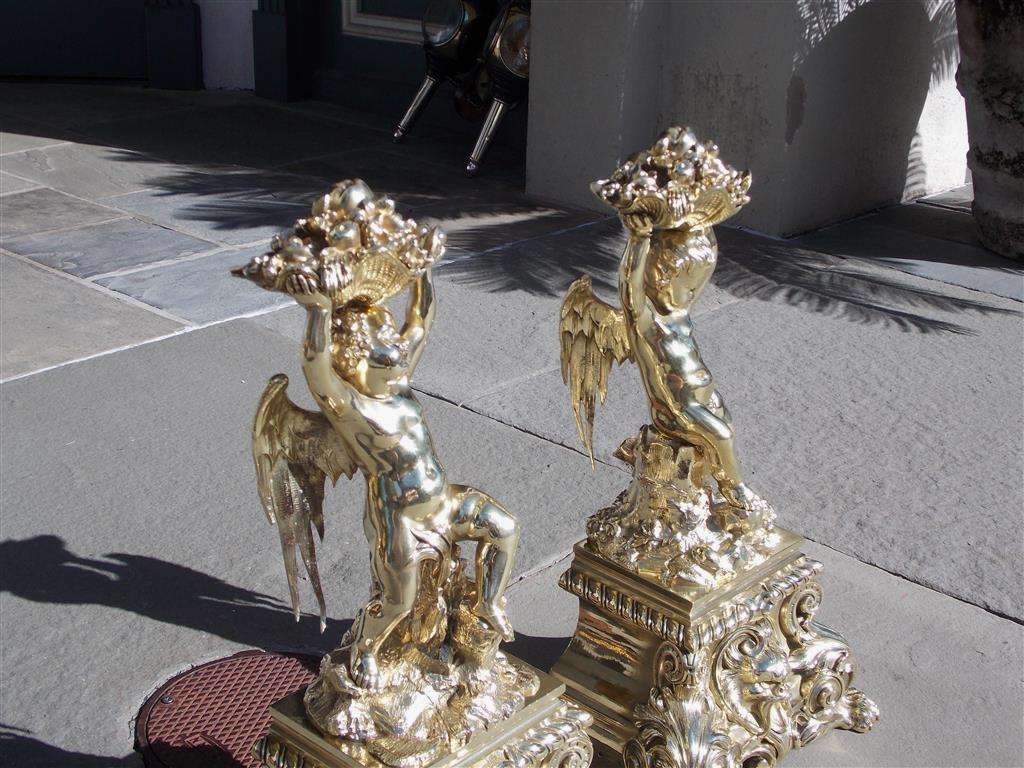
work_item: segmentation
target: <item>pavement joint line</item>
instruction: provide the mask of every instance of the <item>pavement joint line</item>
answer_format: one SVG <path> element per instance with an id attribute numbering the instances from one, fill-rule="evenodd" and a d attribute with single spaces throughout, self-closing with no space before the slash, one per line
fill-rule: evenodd
<path id="1" fill-rule="evenodd" d="M 461 255 L 455 258 L 443 261 L 436 268 L 441 269 L 449 265 L 504 249 L 541 239 L 564 234 L 605 222 L 609 217 L 594 221 L 586 222 L 550 232 L 505 243 L 478 251 L 466 251 Z"/>
<path id="2" fill-rule="evenodd" d="M 59 147 L 65 145 L 78 143 L 79 142 L 67 141 L 62 141 L 49 144 L 25 148 L 21 150 L 3 151 L 0 148 L 0 157 L 4 157 L 16 155 L 29 152 L 35 150 L 41 150 Z M 17 135 L 33 135 L 31 134 L 14 134 Z M 5 169 L 0 169 L 9 173 L 11 173 Z M 42 126 L 45 127 L 53 127 L 51 126 Z"/>
<path id="3" fill-rule="evenodd" d="M 109 218 L 83 224 L 79 224 L 49 229 L 43 229 L 20 234 L 13 237 L 5 237 L 4 240 L 12 240 L 18 238 L 27 236 L 56 234 L 92 226 L 107 224 L 125 219 L 132 218 L 129 214 L 122 212 L 116 212 L 119 214 Z M 3 195 L 0 199 L 4 199 L 21 194 L 39 190 L 40 189 L 53 189 L 48 187 L 38 187 L 34 189 L 21 190 Z"/>
<path id="4" fill-rule="evenodd" d="M 47 188 L 40 185 L 41 186 L 30 187 L 18 189 L 0 193 L 0 198 L 2 198 L 19 194 L 25 192 L 35 191 L 42 188 Z"/>
<path id="5" fill-rule="evenodd" d="M 161 268 L 175 264 L 198 260 L 209 256 L 234 252 L 240 252 L 267 243 L 267 237 L 245 243 L 232 245 L 221 245 L 213 241 L 197 238 L 210 243 L 215 247 L 201 252 L 180 257 L 125 268 L 121 270 L 117 270 L 92 276 L 88 280 L 93 281 L 132 274 L 152 268 Z M 188 234 L 172 228 L 164 227 L 171 231 L 181 234 Z"/>
<path id="6" fill-rule="evenodd" d="M 525 382 L 543 375 L 561 370 L 561 365 L 557 365 L 514 378 L 503 382 L 496 387 L 481 394 L 473 397 L 465 401 L 467 405 L 487 397 L 489 397 L 504 391 L 512 386 L 521 384 Z"/>
<path id="7" fill-rule="evenodd" d="M 185 325 L 189 324 L 187 320 L 126 295 L 80 277 L 35 261 L 28 257 L 0 248 L 0 253 L 42 271 L 62 278 L 91 289 L 126 304 L 140 308 L 169 320 Z"/>
<path id="8" fill-rule="evenodd" d="M 91 282 L 97 282 L 101 280 L 131 275 L 151 269 L 159 269 L 177 264 L 200 260 L 207 257 L 231 251 L 221 246 L 214 247 L 197 253 L 124 268 L 91 276 L 85 279 Z"/>
<path id="9" fill-rule="evenodd" d="M 281 310 L 292 305 L 280 304 L 246 313 L 218 319 L 200 324 L 190 324 L 180 318 L 176 321 L 186 323 L 180 328 L 161 335 L 72 359 L 0 379 L 0 385 L 48 372 L 72 365 L 145 346 L 180 336 L 238 320 L 250 319 Z M 24 262 L 24 259 L 14 254 L 10 255 Z M 144 305 L 148 309 L 154 312 L 154 308 Z M 42 266 L 32 262 L 32 266 Z M 0 248 L 0 253 L 7 254 Z"/>
<path id="10" fill-rule="evenodd" d="M 1004 296 L 975 287 L 968 286 L 942 279 L 936 276 L 907 271 L 896 266 L 893 259 L 886 257 L 872 258 L 850 255 L 845 253 L 821 250 L 817 252 L 825 253 L 870 267 L 880 268 L 897 273 L 901 276 L 907 276 L 975 293 L 998 300 L 1002 299 L 1015 302 L 1019 304 L 1024 303 L 1024 299 L 1019 299 L 1009 296 Z M 918 235 L 923 238 L 942 241 L 942 238 L 935 238 L 928 235 Z M 1024 279 L 1024 275 L 1018 274 L 1018 278 Z M 971 267 L 977 269 L 981 267 Z"/>
<path id="11" fill-rule="evenodd" d="M 875 562 L 863 559 L 858 555 L 843 550 L 817 539 L 796 532 L 804 538 L 841 555 L 851 558 L 864 565 L 881 571 L 891 576 L 944 596 L 992 615 L 1000 619 L 1009 621 L 1020 626 L 1024 626 L 1024 619 L 1019 618 L 987 607 L 950 593 L 928 582 L 918 580 L 887 568 Z"/>
<path id="12" fill-rule="evenodd" d="M 102 224 L 125 218 L 131 218 L 151 225 L 156 226 L 214 244 L 223 246 L 227 244 L 189 233 L 148 216 L 118 208 L 102 201 L 134 194 L 145 190 L 138 190 L 119 195 L 115 195 L 100 199 L 91 199 L 63 190 L 48 186 L 44 186 L 44 188 L 94 206 L 106 209 L 117 215 L 109 219 L 84 225 L 82 224 L 48 230 L 40 230 L 29 234 L 48 234 L 76 229 L 86 226 Z M 27 192 L 32 190 L 22 190 Z"/>
<path id="13" fill-rule="evenodd" d="M 530 579 L 534 578 L 547 571 L 558 566 L 573 556 L 573 547 L 567 550 L 555 554 L 543 562 L 524 572 L 515 578 L 508 586 L 508 590 L 512 590 L 519 585 Z"/>
<path id="14" fill-rule="evenodd" d="M 590 456 L 579 449 L 548 437 L 523 427 L 482 412 L 470 407 L 464 403 L 460 403 L 444 395 L 421 388 L 414 385 L 413 389 L 418 392 L 494 422 L 579 455 L 589 460 Z M 626 470 L 599 457 L 595 456 L 594 462 L 627 474 Z"/>

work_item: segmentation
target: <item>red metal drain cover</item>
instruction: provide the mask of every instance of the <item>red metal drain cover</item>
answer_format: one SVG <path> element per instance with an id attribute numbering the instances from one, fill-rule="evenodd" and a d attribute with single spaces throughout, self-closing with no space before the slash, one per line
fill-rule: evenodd
<path id="1" fill-rule="evenodd" d="M 266 733 L 270 723 L 267 707 L 313 681 L 320 658 L 303 655 L 286 655 L 253 650 L 198 666 L 171 679 L 157 690 L 143 705 L 136 723 L 136 741 L 147 768 L 257 768 L 258 764 L 250 755 L 253 744 Z"/>

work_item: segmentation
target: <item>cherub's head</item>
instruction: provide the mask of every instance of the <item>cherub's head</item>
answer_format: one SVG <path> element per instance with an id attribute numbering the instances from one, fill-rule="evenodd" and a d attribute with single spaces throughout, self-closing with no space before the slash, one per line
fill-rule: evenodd
<path id="1" fill-rule="evenodd" d="M 709 227 L 727 219 L 749 200 L 750 175 L 748 171 L 739 172 L 718 159 L 718 147 L 712 142 L 701 143 L 689 128 L 671 127 L 662 134 L 652 147 L 634 154 L 607 178 L 593 183 L 590 188 L 604 202 L 614 208 L 624 217 L 641 214 L 650 221 L 653 229 L 676 229 Z"/>

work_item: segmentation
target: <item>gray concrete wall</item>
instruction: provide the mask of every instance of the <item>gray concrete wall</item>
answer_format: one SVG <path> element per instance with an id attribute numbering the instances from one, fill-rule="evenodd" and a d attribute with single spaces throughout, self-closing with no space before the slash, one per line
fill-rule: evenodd
<path id="1" fill-rule="evenodd" d="M 650 142 L 662 127 L 687 123 L 722 147 L 724 158 L 733 165 L 753 170 L 753 201 L 734 222 L 769 234 L 790 235 L 842 220 L 880 206 L 944 190 L 964 182 L 967 142 L 963 103 L 952 82 L 957 60 L 955 20 L 951 0 L 799 0 L 789 3 L 741 2 L 655 2 L 651 0 L 609 0 L 598 2 L 540 2 L 534 3 L 527 189 L 533 196 L 597 208 L 600 204 L 589 195 L 588 182 L 607 174 L 617 161 Z"/>
<path id="2" fill-rule="evenodd" d="M 258 6 L 257 0 L 196 0 L 196 4 L 200 5 L 204 86 L 210 89 L 235 89 L 248 90 L 254 88 L 252 13 Z"/>

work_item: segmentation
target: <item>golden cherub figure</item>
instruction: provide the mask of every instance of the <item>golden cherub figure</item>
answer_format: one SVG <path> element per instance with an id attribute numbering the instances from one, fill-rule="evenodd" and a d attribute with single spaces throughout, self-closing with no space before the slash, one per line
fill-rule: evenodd
<path id="1" fill-rule="evenodd" d="M 560 330 L 563 379 L 569 387 L 579 433 L 593 461 L 593 422 L 597 397 L 604 401 L 612 362 L 635 361 L 649 401 L 652 424 L 648 430 L 624 444 L 618 455 L 634 465 L 634 486 L 611 508 L 590 521 L 591 545 L 618 559 L 626 557 L 635 568 L 644 548 L 661 551 L 652 570 L 663 572 L 666 561 L 676 561 L 700 540 L 688 563 L 702 571 L 698 577 L 691 567 L 685 580 L 708 584 L 732 571 L 731 561 L 756 559 L 754 550 L 768 543 L 774 515 L 769 505 L 745 483 L 735 452 L 733 422 L 697 345 L 690 311 L 714 272 L 718 251 L 712 227 L 731 216 L 748 201 L 749 172 L 737 172 L 719 160 L 716 145 L 699 142 L 689 129 L 671 128 L 649 149 L 633 155 L 608 178 L 591 185 L 597 196 L 616 210 L 629 236 L 619 269 L 619 310 L 593 295 L 589 276 L 580 278 L 570 288 L 562 305 Z M 646 472 L 636 461 L 638 448 L 672 470 L 659 480 L 664 471 Z M 705 470 L 715 480 L 723 502 L 716 502 L 702 480 Z M 662 498 L 662 508 L 653 510 L 638 496 Z M 746 547 L 742 557 L 722 551 L 737 542 Z M 707 530 L 708 517 L 717 530 Z"/>
<path id="2" fill-rule="evenodd" d="M 360 471 L 366 480 L 365 534 L 369 545 L 372 577 L 371 597 L 338 650 L 324 660 L 319 679 L 306 691 L 306 713 L 325 733 L 366 742 L 372 754 L 390 765 L 416 766 L 465 741 L 472 732 L 516 709 L 538 684 L 533 673 L 511 664 L 496 648 L 501 639 L 513 639 L 504 597 L 520 532 L 516 519 L 484 492 L 448 482 L 409 380 L 422 354 L 436 310 L 430 266 L 444 253 L 444 233 L 402 218 L 389 198 L 376 198 L 364 181 L 343 181 L 313 205 L 312 217 L 298 221 L 291 236 L 274 238 L 272 249 L 234 272 L 265 289 L 286 292 L 307 310 L 307 322 L 302 348 L 302 369 L 319 413 L 297 407 L 286 397 L 287 376 L 272 378 L 258 406 L 252 437 L 259 491 L 266 515 L 279 529 L 293 607 L 298 619 L 297 548 L 317 597 L 323 626 L 325 610 L 312 530 L 323 536 L 324 481 Z M 458 554 L 459 541 L 475 543 L 475 579 L 468 581 Z M 405 321 L 400 327 L 384 303 L 409 289 Z M 410 726 L 410 707 L 420 714 Z M 457 716 L 472 709 L 474 717 Z"/>

